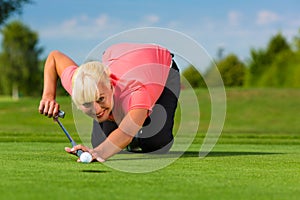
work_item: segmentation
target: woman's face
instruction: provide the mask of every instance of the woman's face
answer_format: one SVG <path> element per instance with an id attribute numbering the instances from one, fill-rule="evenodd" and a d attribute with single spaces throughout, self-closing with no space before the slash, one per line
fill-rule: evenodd
<path id="1" fill-rule="evenodd" d="M 108 119 L 113 108 L 113 87 L 107 87 L 106 85 L 99 83 L 98 86 L 97 98 L 93 102 L 89 102 L 85 103 L 81 106 L 81 110 L 85 113 L 93 118 L 99 122 L 103 122 L 107 120 Z"/>

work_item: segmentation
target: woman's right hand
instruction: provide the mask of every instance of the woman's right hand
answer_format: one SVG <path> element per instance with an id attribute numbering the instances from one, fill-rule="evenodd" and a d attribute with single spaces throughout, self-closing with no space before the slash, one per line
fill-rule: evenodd
<path id="1" fill-rule="evenodd" d="M 44 114 L 44 115 L 49 117 L 50 118 L 58 115 L 59 109 L 59 104 L 54 100 L 56 99 L 43 99 L 45 98 L 41 99 L 39 106 L 39 110 L 40 114 Z"/>
<path id="2" fill-rule="evenodd" d="M 59 111 L 59 105 L 55 100 L 56 95 L 57 79 L 62 77 L 62 73 L 67 67 L 72 66 L 77 66 L 77 65 L 72 59 L 61 52 L 56 50 L 55 50 L 51 52 L 50 52 L 46 60 L 44 68 L 44 85 L 42 99 L 40 102 L 39 108 L 39 112 L 50 118 L 51 117 L 57 116 Z"/>

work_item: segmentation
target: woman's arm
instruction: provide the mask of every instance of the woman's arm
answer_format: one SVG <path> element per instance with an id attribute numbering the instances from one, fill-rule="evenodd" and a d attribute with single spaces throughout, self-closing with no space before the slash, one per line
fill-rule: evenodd
<path id="1" fill-rule="evenodd" d="M 59 106 L 59 104 L 55 101 L 56 95 L 56 89 L 57 81 L 58 77 L 61 77 L 61 75 L 65 68 L 66 68 L 72 65 L 77 65 L 73 60 L 64 54 L 58 51 L 53 51 L 48 55 L 44 68 L 44 84 L 42 98 L 40 102 L 39 108 L 39 112 L 49 117 L 50 117 L 54 116 L 58 114 Z"/>
<path id="2" fill-rule="evenodd" d="M 110 157 L 119 152 L 127 146 L 132 140 L 132 139 L 138 132 L 142 126 L 146 118 L 148 113 L 148 109 L 133 109 L 127 114 L 121 122 L 118 128 L 111 133 L 106 140 L 94 149 L 90 149 L 82 145 L 78 145 L 71 149 L 67 148 L 66 147 L 66 151 L 73 154 L 80 149 L 84 151 L 88 151 L 92 154 L 93 158 L 99 161 L 99 162 L 103 162 Z"/>
<path id="3" fill-rule="evenodd" d="M 121 122 L 118 128 L 110 134 L 106 140 L 97 147 L 94 150 L 95 153 L 103 159 L 105 160 L 110 157 L 117 153 L 126 147 L 132 140 L 132 139 L 138 132 L 143 125 L 148 113 L 148 109 L 133 109 L 127 114 Z"/>

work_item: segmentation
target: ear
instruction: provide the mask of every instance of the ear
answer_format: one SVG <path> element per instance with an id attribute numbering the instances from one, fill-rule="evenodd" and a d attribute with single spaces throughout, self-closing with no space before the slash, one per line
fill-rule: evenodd
<path id="1" fill-rule="evenodd" d="M 111 87 L 111 89 L 114 93 L 114 88 L 112 83 L 110 85 Z"/>

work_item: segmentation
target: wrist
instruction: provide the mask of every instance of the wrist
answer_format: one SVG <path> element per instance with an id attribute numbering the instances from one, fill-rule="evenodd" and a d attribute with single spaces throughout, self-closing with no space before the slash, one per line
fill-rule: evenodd
<path id="1" fill-rule="evenodd" d="M 52 100 L 56 99 L 56 92 L 43 92 L 42 97 L 42 99 L 50 99 Z"/>

